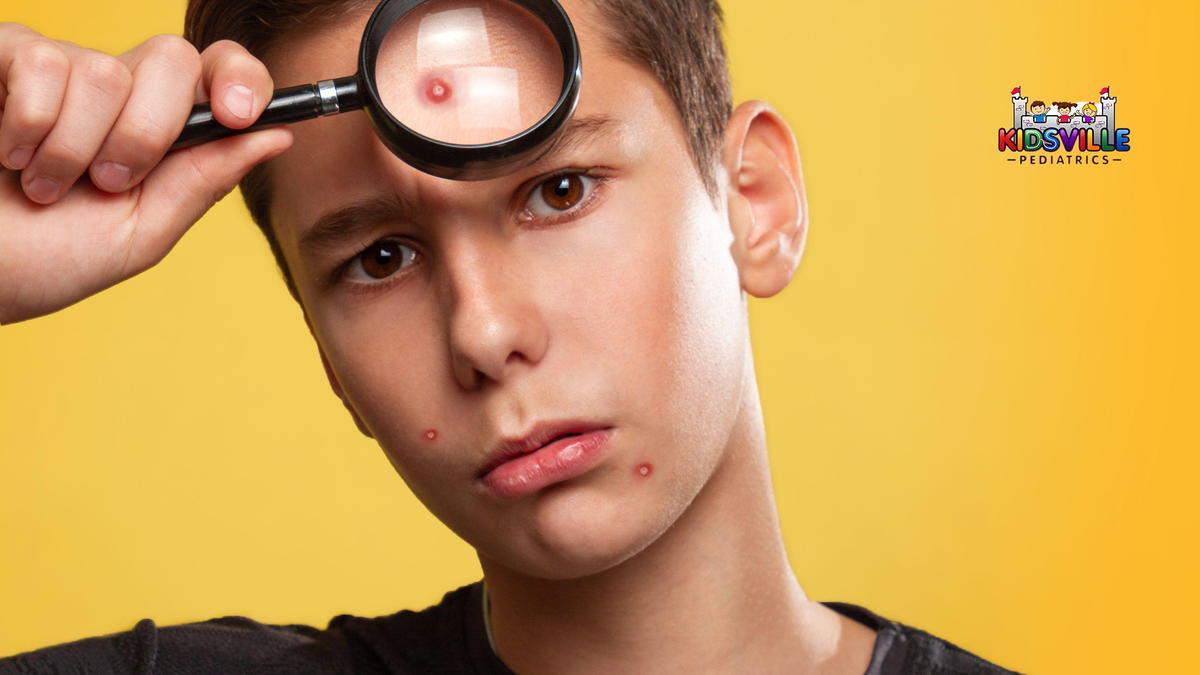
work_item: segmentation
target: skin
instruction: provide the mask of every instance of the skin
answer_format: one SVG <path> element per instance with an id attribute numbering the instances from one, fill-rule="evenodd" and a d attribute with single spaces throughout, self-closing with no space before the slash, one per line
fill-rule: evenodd
<path id="1" fill-rule="evenodd" d="M 773 496 L 746 313 L 746 296 L 771 297 L 790 283 L 804 248 L 807 210 L 794 138 L 781 117 L 762 102 L 743 103 L 728 122 L 714 196 L 708 193 L 688 152 L 685 133 L 668 95 L 648 71 L 609 53 L 600 19 L 585 2 L 563 2 L 580 35 L 585 84 L 575 119 L 593 122 L 561 151 L 510 177 L 475 183 L 442 180 L 416 171 L 386 151 L 362 114 L 344 115 L 190 149 L 135 169 L 133 182 L 106 183 L 97 172 L 107 153 L 142 156 L 106 139 L 119 136 L 118 109 L 89 155 L 66 167 L 91 173 L 101 190 L 82 181 L 61 195 L 30 194 L 29 181 L 61 166 L 43 158 L 6 176 L 0 206 L 0 241 L 24 253 L 0 275 L 0 321 L 20 320 L 60 308 L 157 262 L 189 225 L 252 165 L 267 158 L 275 196 L 271 216 L 332 387 L 363 432 L 376 439 L 403 480 L 434 514 L 477 550 L 488 586 L 497 651 L 520 673 L 701 672 L 864 673 L 870 659 L 875 632 L 808 599 L 787 560 Z M 596 469 L 518 500 L 501 500 L 482 491 L 476 475 L 500 437 L 523 435 L 536 421 L 581 417 L 614 428 L 606 454 Z M 219 101 L 234 87 L 247 88 L 255 118 L 271 88 L 350 73 L 365 14 L 288 39 L 267 60 L 274 82 L 245 54 L 199 55 L 194 89 Z M 72 213 L 91 230 L 115 223 L 116 233 L 92 241 L 102 260 L 86 256 L 52 298 L 27 292 L 41 253 L 69 240 L 46 226 Z M 320 216 L 365 199 L 388 205 L 342 241 L 315 248 L 300 244 Z M 587 197 L 564 213 L 538 201 L 539 184 L 564 169 L 586 174 Z M 404 268 L 378 281 L 348 262 L 380 240 L 403 242 Z M 180 86 L 133 71 L 133 90 Z M 218 119 L 232 125 L 250 122 L 218 107 Z M 194 92 L 177 90 L 170 100 L 190 104 Z M 164 113 L 166 137 L 182 117 Z M 15 142 L 0 132 L 0 160 Z"/>

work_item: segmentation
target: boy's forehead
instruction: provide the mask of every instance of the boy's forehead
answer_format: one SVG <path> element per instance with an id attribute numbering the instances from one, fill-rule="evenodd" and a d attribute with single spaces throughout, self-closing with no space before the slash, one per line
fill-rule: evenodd
<path id="1" fill-rule="evenodd" d="M 368 3 L 356 11 L 349 12 L 340 18 L 308 27 L 300 27 L 281 36 L 264 56 L 277 88 L 308 83 L 350 75 L 357 71 L 357 58 L 364 29 L 375 3 Z M 576 31 L 582 51 L 589 52 L 592 57 L 616 57 L 610 50 L 596 48 L 608 46 L 603 31 L 605 27 L 601 15 L 590 3 L 583 0 L 559 0 Z M 470 4 L 456 2 L 452 5 Z"/>
<path id="2" fill-rule="evenodd" d="M 675 150 L 690 163 L 685 134 L 669 95 L 649 70 L 619 56 L 604 36 L 602 20 L 588 2 L 562 2 L 576 29 L 582 54 L 583 86 L 573 121 L 604 120 L 605 142 L 628 147 L 658 145 L 660 151 Z M 307 122 L 294 127 L 296 142 L 291 150 L 272 162 L 268 173 L 273 187 L 272 220 L 280 239 L 296 242 L 320 216 L 352 201 L 368 199 L 378 191 L 362 179 L 362 166 L 350 167 L 349 147 L 366 148 L 392 156 L 375 139 L 364 114 L 353 113 Z M 355 73 L 359 40 L 370 12 L 369 8 L 338 22 L 290 36 L 266 56 L 277 86 L 291 86 Z M 413 170 L 399 184 L 412 186 Z M 445 181 L 447 191 L 460 186 L 454 181 Z M 663 131 L 673 132 L 666 139 Z"/>

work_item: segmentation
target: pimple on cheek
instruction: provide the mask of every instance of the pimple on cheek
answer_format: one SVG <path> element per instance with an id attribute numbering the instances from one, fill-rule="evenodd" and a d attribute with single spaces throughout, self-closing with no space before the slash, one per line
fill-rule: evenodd
<path id="1" fill-rule="evenodd" d="M 424 431 L 422 435 L 424 439 L 430 442 L 436 440 L 438 433 L 436 429 L 431 428 Z"/>
<path id="2" fill-rule="evenodd" d="M 653 468 L 651 463 L 645 462 L 640 464 L 635 467 L 635 474 L 639 477 L 647 477 L 652 474 Z"/>

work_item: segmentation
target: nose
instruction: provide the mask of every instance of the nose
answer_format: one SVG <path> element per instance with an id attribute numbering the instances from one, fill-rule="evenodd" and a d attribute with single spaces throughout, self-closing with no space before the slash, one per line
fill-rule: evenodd
<path id="1" fill-rule="evenodd" d="M 483 387 L 487 381 L 500 382 L 512 377 L 517 370 L 536 364 L 544 357 L 549 337 L 531 285 L 535 278 L 509 250 L 506 244 L 498 237 L 494 240 L 470 244 L 460 241 L 453 251 L 447 250 L 446 262 L 442 267 L 450 293 L 449 337 L 452 363 L 456 379 L 466 389 Z"/>

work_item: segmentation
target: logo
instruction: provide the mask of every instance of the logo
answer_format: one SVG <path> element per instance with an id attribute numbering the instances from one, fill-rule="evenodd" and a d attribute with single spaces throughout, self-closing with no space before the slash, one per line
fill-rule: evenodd
<path id="1" fill-rule="evenodd" d="M 1097 101 L 1075 101 L 1036 99 L 1031 102 L 1021 95 L 1021 86 L 1011 90 L 1013 122 L 1012 128 L 999 128 L 998 149 L 1001 153 L 1017 153 L 1006 161 L 1032 165 L 1069 164 L 1084 164 L 1107 165 L 1110 161 L 1119 162 L 1122 158 L 1110 154 L 1127 152 L 1130 148 L 1129 128 L 1116 128 L 1115 117 L 1116 98 L 1110 95 L 1110 87 L 1101 88 Z"/>

